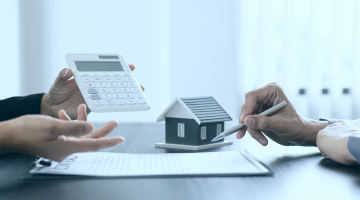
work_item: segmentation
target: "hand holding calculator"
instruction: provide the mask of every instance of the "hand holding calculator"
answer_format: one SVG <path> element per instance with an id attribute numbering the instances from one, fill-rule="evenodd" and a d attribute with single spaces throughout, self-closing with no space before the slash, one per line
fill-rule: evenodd
<path id="1" fill-rule="evenodd" d="M 83 97 L 91 111 L 96 112 L 111 112 L 134 111 L 140 111 L 149 110 L 151 107 L 147 99 L 131 70 L 120 54 L 78 54 L 72 53 L 66 55 L 66 60 L 68 65 L 74 72 L 74 77 Z"/>

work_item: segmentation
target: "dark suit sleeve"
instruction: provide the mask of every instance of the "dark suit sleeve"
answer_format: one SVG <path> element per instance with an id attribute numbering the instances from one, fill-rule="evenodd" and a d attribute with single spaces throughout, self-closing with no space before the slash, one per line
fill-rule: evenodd
<path id="1" fill-rule="evenodd" d="M 42 94 L 35 94 L 27 96 L 21 97 L 12 97 L 7 99 L 1 100 L 0 101 L 0 121 L 3 121 L 15 118 L 23 115 L 30 114 L 40 114 L 40 112 L 41 100 L 44 94 L 45 93 L 40 93 Z"/>

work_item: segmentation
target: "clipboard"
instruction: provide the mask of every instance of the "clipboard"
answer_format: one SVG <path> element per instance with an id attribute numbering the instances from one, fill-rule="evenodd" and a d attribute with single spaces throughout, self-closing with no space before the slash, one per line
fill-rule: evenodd
<path id="1" fill-rule="evenodd" d="M 179 155 L 179 153 L 174 153 L 166 154 L 162 153 L 158 154 L 132 154 L 112 153 L 104 152 L 75 154 L 69 157 L 73 163 L 78 162 L 84 166 L 91 167 L 88 163 L 84 165 L 85 157 L 92 158 L 91 162 L 95 163 L 99 162 L 101 166 L 105 166 L 105 168 L 111 168 L 115 170 L 116 165 L 111 165 L 111 162 L 101 165 L 104 161 L 96 160 L 95 157 L 104 159 L 117 158 L 126 156 L 133 159 L 147 159 L 150 155 L 154 158 L 163 156 L 174 159 L 177 156 L 183 156 L 183 159 L 195 159 L 201 160 L 196 163 L 191 160 L 190 166 L 198 164 L 206 166 L 210 163 L 216 163 L 223 159 L 224 165 L 233 162 L 235 166 L 228 169 L 213 171 L 207 169 L 203 172 L 197 168 L 197 166 L 191 168 L 195 171 L 186 172 L 179 170 L 177 172 L 159 169 L 157 173 L 138 170 L 138 174 L 131 173 L 125 174 L 122 172 L 117 174 L 113 172 L 101 173 L 97 169 L 90 173 L 91 169 L 86 172 L 79 172 L 75 170 L 76 166 L 69 165 L 66 170 L 64 166 L 57 173 L 55 169 L 57 165 L 61 167 L 61 163 L 53 162 L 51 167 L 43 166 L 39 165 L 39 163 L 34 163 L 34 167 L 26 174 L 20 177 L 25 180 L 38 180 L 61 179 L 90 179 L 107 178 L 114 179 L 112 178 L 157 177 L 210 177 L 233 176 L 268 176 L 274 173 L 263 163 L 246 150 L 240 150 L 242 151 L 222 152 L 184 153 L 188 155 Z M 246 163 L 248 169 L 243 171 L 240 169 L 242 163 Z M 245 159 L 236 161 L 236 153 Z M 134 164 L 145 164 L 140 162 Z M 63 162 L 67 163 L 66 158 Z M 223 157 L 218 159 L 217 156 Z M 83 160 L 79 159 L 83 156 Z M 151 164 L 147 164 L 149 168 Z M 212 168 L 209 165 L 208 168 Z"/>

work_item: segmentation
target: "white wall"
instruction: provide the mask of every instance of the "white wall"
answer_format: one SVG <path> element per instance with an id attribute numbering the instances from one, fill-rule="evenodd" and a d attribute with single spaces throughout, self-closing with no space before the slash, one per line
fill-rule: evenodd
<path id="1" fill-rule="evenodd" d="M 170 1 L 170 73 L 171 98 L 180 97 L 205 96 L 213 96 L 236 121 L 238 119 L 239 111 L 236 96 L 239 91 L 235 80 L 242 75 L 236 74 L 236 61 L 235 56 L 236 46 L 235 39 L 236 34 L 235 1 L 231 0 L 225 1 L 219 1 L 215 0 L 203 1 L 184 0 L 180 1 Z"/>
<path id="2" fill-rule="evenodd" d="M 0 58 L 3 63 L 0 68 L 8 73 L 0 82 L 8 87 L 0 87 L 0 98 L 47 91 L 62 68 L 67 67 L 64 57 L 68 52 L 100 53 L 118 53 L 123 54 L 128 63 L 136 64 L 137 69 L 135 73 L 140 83 L 145 86 L 147 95 L 152 105 L 152 110 L 145 112 L 117 113 L 103 114 L 90 113 L 90 121 L 105 121 L 112 120 L 153 122 L 175 97 L 204 96 L 213 95 L 237 122 L 246 92 L 262 86 L 272 81 L 278 82 L 293 102 L 299 113 L 307 117 L 355 118 L 360 116 L 360 107 L 357 103 L 360 97 L 359 82 L 357 76 L 359 69 L 359 15 L 360 5 L 358 0 L 231 0 L 224 1 L 212 0 L 54 0 L 22 0 L 18 1 L 0 0 L 0 24 L 3 28 L 1 34 Z M 298 93 L 300 88 L 307 88 L 307 95 L 301 97 Z M 330 89 L 330 95 L 320 95 L 323 87 Z M 342 89 L 350 87 L 351 95 L 342 95 Z"/>
<path id="3" fill-rule="evenodd" d="M 115 119 L 121 121 L 144 121 L 153 122 L 167 105 L 177 96 L 184 97 L 213 95 L 233 117 L 237 117 L 235 72 L 236 66 L 234 54 L 235 50 L 235 14 L 234 1 L 168 1 L 164 0 L 150 1 L 143 0 L 127 1 L 106 0 L 102 1 L 86 1 L 82 0 L 74 1 L 55 1 L 37 0 L 33 1 L 20 1 L 21 53 L 22 81 L 22 95 L 40 92 L 46 92 L 61 69 L 67 67 L 64 58 L 65 54 L 72 52 L 90 53 L 95 52 L 113 52 L 122 54 L 129 63 L 135 64 L 136 68 L 135 73 L 139 81 L 146 89 L 146 94 L 153 107 L 148 112 L 90 114 L 89 121 L 106 121 Z"/>
<path id="4" fill-rule="evenodd" d="M 155 1 L 139 0 L 126 1 L 110 0 L 96 1 L 80 0 L 76 1 L 64 0 L 51 1 L 41 0 L 34 1 L 20 1 L 21 18 L 22 58 L 22 68 L 25 69 L 22 77 L 25 81 L 22 88 L 22 95 L 48 91 L 58 72 L 67 65 L 64 58 L 67 53 L 121 53 L 128 63 L 136 66 L 135 74 L 139 82 L 145 87 L 147 96 L 152 105 L 152 109 L 147 112 L 117 113 L 109 113 L 103 114 L 91 113 L 89 117 L 90 121 L 107 121 L 111 120 L 128 121 L 154 121 L 164 106 L 170 102 L 169 95 L 169 76 L 168 21 L 168 8 L 167 1 L 159 0 Z"/>
<path id="5" fill-rule="evenodd" d="M 1 29 L 0 34 L 0 62 L 1 60 L 0 69 L 2 75 L 0 79 L 0 99 L 8 98 L 8 97 L 20 95 L 20 77 L 19 58 L 20 54 L 19 49 L 19 25 L 18 23 L 19 19 L 18 0 L 0 0 L 0 25 Z"/>

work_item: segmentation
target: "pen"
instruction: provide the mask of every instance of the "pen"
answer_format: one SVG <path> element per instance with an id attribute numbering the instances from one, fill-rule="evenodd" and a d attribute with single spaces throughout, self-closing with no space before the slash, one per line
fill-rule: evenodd
<path id="1" fill-rule="evenodd" d="M 52 161 L 48 159 L 41 157 L 42 158 L 38 158 L 34 163 L 35 165 L 38 164 L 42 165 L 43 166 L 51 166 Z"/>
<path id="2" fill-rule="evenodd" d="M 236 125 L 221 133 L 211 140 L 211 142 L 214 142 L 224 138 L 244 128 L 246 128 L 246 126 L 244 123 L 240 123 Z M 271 114 L 277 111 L 286 106 L 287 106 L 287 103 L 284 101 L 280 103 L 259 114 L 260 115 L 266 116 Z"/>

